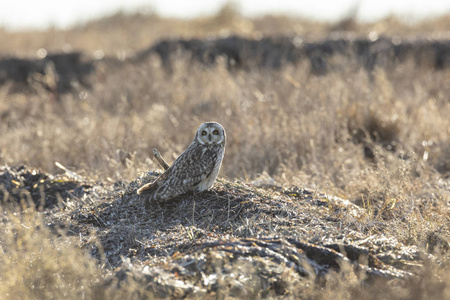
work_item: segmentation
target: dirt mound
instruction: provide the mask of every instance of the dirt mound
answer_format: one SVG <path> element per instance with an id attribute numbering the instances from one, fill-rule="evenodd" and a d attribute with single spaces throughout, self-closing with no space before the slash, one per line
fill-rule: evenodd
<path id="1" fill-rule="evenodd" d="M 135 192 L 142 184 L 156 178 L 157 174 L 152 172 L 128 184 L 121 182 L 116 183 L 110 192 L 103 197 L 92 197 L 74 210 L 56 212 L 49 217 L 49 223 L 68 228 L 82 240 L 82 244 L 113 274 L 104 285 L 105 290 L 131 285 L 141 286 L 145 292 L 138 297 L 193 297 L 223 295 L 238 297 L 248 295 L 261 296 L 296 295 L 309 284 L 313 285 L 327 282 L 332 274 L 344 273 L 353 275 L 359 282 L 369 285 L 395 280 L 404 280 L 415 277 L 422 269 L 425 260 L 436 260 L 433 256 L 422 252 L 416 247 L 402 244 L 395 237 L 382 234 L 382 227 L 374 234 L 358 230 L 357 220 L 365 215 L 364 209 L 342 199 L 303 189 L 251 184 L 223 179 L 217 181 L 212 191 L 178 197 L 167 203 L 146 205 Z"/>
<path id="2" fill-rule="evenodd" d="M 235 297 L 252 296 L 262 297 L 287 295 L 299 297 L 308 284 L 315 282 L 324 284 L 328 276 L 342 272 L 351 272 L 357 274 L 358 280 L 370 284 L 395 280 L 403 280 L 414 275 L 385 265 L 365 249 L 352 246 L 339 246 L 343 254 L 330 248 L 292 239 L 268 238 L 230 238 L 211 242 L 198 241 L 196 248 L 183 254 L 176 251 L 172 256 L 166 258 L 163 263 L 139 265 L 133 264 L 130 259 L 124 259 L 122 268 L 116 273 L 115 277 L 104 285 L 108 286 L 116 282 L 120 285 L 129 284 L 133 282 L 147 287 L 147 291 L 153 296 L 162 297 L 187 297 L 214 296 L 218 295 Z M 365 261 L 369 264 L 360 263 Z"/>
<path id="3" fill-rule="evenodd" d="M 60 203 L 62 204 L 69 199 L 73 197 L 81 197 L 91 189 L 92 185 L 87 182 L 72 179 L 65 175 L 53 175 L 44 173 L 38 170 L 31 169 L 24 166 L 14 167 L 2 166 L 0 169 L 0 198 L 4 203 L 16 204 L 20 203 L 27 204 L 33 204 L 37 207 L 46 209 L 54 207 Z"/>

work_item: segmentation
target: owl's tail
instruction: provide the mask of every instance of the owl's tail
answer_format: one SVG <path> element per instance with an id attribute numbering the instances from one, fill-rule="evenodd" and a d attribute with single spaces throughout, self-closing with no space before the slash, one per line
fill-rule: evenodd
<path id="1" fill-rule="evenodd" d="M 154 182 L 148 183 L 143 186 L 137 190 L 137 193 L 138 195 L 149 194 L 153 193 L 158 187 L 158 185 L 156 181 Z"/>

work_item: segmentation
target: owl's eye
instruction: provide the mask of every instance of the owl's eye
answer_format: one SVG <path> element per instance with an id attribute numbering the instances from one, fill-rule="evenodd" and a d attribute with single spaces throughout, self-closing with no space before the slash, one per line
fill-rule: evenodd
<path id="1" fill-rule="evenodd" d="M 206 131 L 202 131 L 201 135 L 202 133 L 202 137 L 203 136 L 207 135 L 207 132 Z"/>
<path id="2" fill-rule="evenodd" d="M 213 135 L 218 135 L 219 134 L 218 130 L 214 130 L 213 133 Z"/>

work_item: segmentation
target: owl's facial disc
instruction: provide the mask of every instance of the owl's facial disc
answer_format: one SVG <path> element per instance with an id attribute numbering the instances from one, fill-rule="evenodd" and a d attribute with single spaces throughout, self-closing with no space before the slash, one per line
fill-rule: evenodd
<path id="1" fill-rule="evenodd" d="M 203 144 L 207 144 L 220 143 L 223 141 L 224 137 L 224 131 L 220 124 L 211 122 L 209 122 L 201 125 L 197 133 L 197 139 L 199 143 Z"/>

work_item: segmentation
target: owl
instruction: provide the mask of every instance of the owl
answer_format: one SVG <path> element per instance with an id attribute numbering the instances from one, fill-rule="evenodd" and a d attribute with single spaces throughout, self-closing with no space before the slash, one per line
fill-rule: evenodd
<path id="1" fill-rule="evenodd" d="M 168 169 L 153 182 L 146 184 L 137 190 L 137 195 L 148 195 L 148 202 L 161 202 L 188 192 L 198 192 L 207 190 L 212 187 L 220 169 L 225 151 L 226 136 L 224 128 L 219 123 L 213 122 L 206 122 L 201 125 L 197 131 L 193 141 L 187 148 L 174 162 Z"/>

